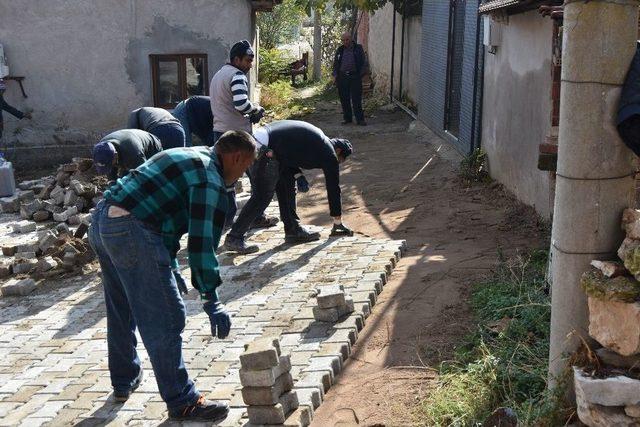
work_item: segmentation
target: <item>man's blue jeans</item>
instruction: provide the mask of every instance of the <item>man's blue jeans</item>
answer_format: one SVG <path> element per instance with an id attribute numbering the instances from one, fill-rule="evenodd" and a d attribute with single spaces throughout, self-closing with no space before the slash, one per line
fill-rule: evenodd
<path id="1" fill-rule="evenodd" d="M 177 124 L 162 124 L 164 125 L 159 125 L 148 132 L 160 139 L 163 149 L 165 150 L 173 148 L 185 147 L 185 132 L 181 125 Z"/>
<path id="2" fill-rule="evenodd" d="M 114 218 L 108 218 L 109 204 L 101 201 L 93 214 L 89 237 L 89 241 L 97 256 L 101 266 L 107 316 L 108 359 L 112 385 L 115 390 L 124 391 L 132 386 L 141 368 L 141 363 L 136 351 L 135 330 L 137 326 L 150 359 L 161 396 L 170 410 L 192 404 L 198 400 L 199 394 L 193 382 L 189 378 L 182 356 L 182 332 L 185 325 L 186 311 L 171 269 L 171 256 L 163 243 L 161 233 L 130 215 Z"/>

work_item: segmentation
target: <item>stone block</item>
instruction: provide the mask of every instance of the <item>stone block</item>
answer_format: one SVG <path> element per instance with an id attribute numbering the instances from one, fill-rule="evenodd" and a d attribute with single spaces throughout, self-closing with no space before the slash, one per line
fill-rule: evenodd
<path id="1" fill-rule="evenodd" d="M 64 209 L 56 204 L 54 199 L 51 199 L 43 201 L 43 209 L 53 214 L 62 212 Z"/>
<path id="2" fill-rule="evenodd" d="M 27 233 L 31 232 L 36 231 L 37 227 L 35 222 L 25 220 L 17 223 L 14 227 L 14 232 L 21 233 Z"/>
<path id="3" fill-rule="evenodd" d="M 629 356 L 640 353 L 640 303 L 627 303 L 615 301 L 604 301 L 592 297 L 588 297 L 589 315 L 589 334 L 603 346 L 624 356 Z"/>
<path id="4" fill-rule="evenodd" d="M 61 165 L 60 169 L 62 172 L 71 173 L 72 173 L 78 170 L 78 164 L 74 163 L 67 163 L 69 164 L 65 164 Z"/>
<path id="5" fill-rule="evenodd" d="M 52 231 L 48 231 L 39 239 L 38 243 L 38 247 L 43 253 L 45 252 L 56 244 L 57 238 L 56 234 Z"/>
<path id="6" fill-rule="evenodd" d="M 71 179 L 70 182 L 69 187 L 77 196 L 81 196 L 85 191 L 84 185 L 79 181 L 75 179 Z"/>
<path id="7" fill-rule="evenodd" d="M 71 233 L 69 228 L 67 224 L 63 223 L 59 223 L 55 228 L 56 231 L 61 235 L 70 235 Z"/>
<path id="8" fill-rule="evenodd" d="M 291 414 L 287 418 L 283 424 L 283 427 L 306 427 L 310 425 L 312 420 L 312 411 L 310 407 L 305 405 L 306 406 L 300 406 Z"/>
<path id="9" fill-rule="evenodd" d="M 625 369 L 631 369 L 640 370 L 640 355 L 628 356 L 622 356 L 615 352 L 605 348 L 601 348 L 595 351 L 600 359 L 605 365 Z"/>
<path id="10" fill-rule="evenodd" d="M 39 210 L 34 213 L 32 219 L 36 222 L 41 222 L 45 221 L 49 219 L 51 214 L 49 211 L 45 210 Z"/>
<path id="11" fill-rule="evenodd" d="M 79 171 L 84 172 L 90 169 L 93 165 L 93 160 L 90 158 L 74 158 L 73 157 L 72 162 L 76 164 Z"/>
<path id="12" fill-rule="evenodd" d="M 323 399 L 323 394 L 319 388 L 298 388 L 297 385 L 294 389 L 298 396 L 299 402 L 302 405 L 310 405 L 313 409 L 317 409 L 322 403 Z"/>
<path id="13" fill-rule="evenodd" d="M 39 272 L 46 272 L 54 269 L 58 267 L 58 263 L 52 257 L 48 256 L 44 258 L 43 258 L 38 261 L 37 267 L 36 267 Z"/>
<path id="14" fill-rule="evenodd" d="M 640 418 L 640 405 L 627 405 L 629 406 L 625 406 L 624 410 L 626 415 L 633 418 Z"/>
<path id="15" fill-rule="evenodd" d="M 640 210 L 632 209 L 625 209 L 623 212 L 621 224 L 622 229 L 626 232 L 626 237 L 633 239 L 640 240 Z"/>
<path id="16" fill-rule="evenodd" d="M 87 206 L 87 203 L 85 199 L 81 197 L 79 198 L 78 198 L 74 206 L 78 209 L 78 212 L 82 212 Z"/>
<path id="17" fill-rule="evenodd" d="M 354 312 L 354 303 L 352 298 L 348 297 L 345 300 L 346 304 L 338 307 L 328 308 L 313 307 L 314 318 L 319 321 L 324 322 L 335 323 L 343 317 Z"/>
<path id="18" fill-rule="evenodd" d="M 344 290 L 337 287 L 326 287 L 320 288 L 320 292 L 317 296 L 317 301 L 318 307 L 324 309 L 328 309 L 336 307 L 340 307 L 346 305 L 345 295 Z"/>
<path id="19" fill-rule="evenodd" d="M 17 252 L 37 252 L 38 250 L 38 246 L 37 242 L 32 242 L 34 243 L 24 243 L 17 246 Z"/>
<path id="20" fill-rule="evenodd" d="M 279 342 L 277 338 L 259 338 L 246 345 L 244 353 L 240 355 L 240 360 L 242 368 L 249 370 L 261 370 L 273 368 L 279 364 L 280 350 Z"/>
<path id="21" fill-rule="evenodd" d="M 608 261 L 592 260 L 591 265 L 596 269 L 600 270 L 605 277 L 612 278 L 620 276 L 625 275 L 627 272 L 624 266 L 620 262 L 614 261 Z"/>
<path id="22" fill-rule="evenodd" d="M 28 252 L 24 251 L 26 252 L 17 252 L 15 255 L 15 260 L 20 261 L 32 259 L 36 259 L 37 257 L 35 252 L 31 251 L 32 252 Z"/>
<path id="23" fill-rule="evenodd" d="M 17 252 L 17 246 L 12 245 L 2 246 L 2 252 L 4 256 L 9 256 L 7 257 L 14 256 Z"/>
<path id="24" fill-rule="evenodd" d="M 20 215 L 22 219 L 31 219 L 36 212 L 43 209 L 43 202 L 39 200 L 35 200 L 22 204 L 20 208 Z"/>
<path id="25" fill-rule="evenodd" d="M 73 269 L 77 261 L 78 257 L 79 256 L 75 253 L 69 252 L 65 252 L 63 259 L 63 267 L 66 269 Z"/>
<path id="26" fill-rule="evenodd" d="M 247 414 L 251 423 L 258 425 L 264 425 L 283 424 L 289 415 L 298 408 L 299 404 L 296 392 L 291 391 L 279 397 L 274 405 L 269 405 L 247 406 Z"/>
<path id="27" fill-rule="evenodd" d="M 34 269 L 38 262 L 37 259 L 27 259 L 29 260 L 24 260 L 18 263 L 16 263 L 12 266 L 12 270 L 14 274 L 25 274 L 30 273 Z"/>
<path id="28" fill-rule="evenodd" d="M 74 235 L 75 238 L 82 239 L 86 234 L 89 228 L 89 225 L 81 220 L 81 222 L 78 227 Z"/>
<path id="29" fill-rule="evenodd" d="M 590 427 L 609 427 L 613 426 L 620 427 L 638 427 L 638 420 L 627 415 L 623 407 L 609 407 L 585 402 L 580 392 L 576 390 L 576 397 L 577 415 L 581 422 Z"/>
<path id="30" fill-rule="evenodd" d="M 582 399 L 588 404 L 593 404 L 605 406 L 619 406 L 636 405 L 640 404 L 640 380 L 633 379 L 625 376 L 618 376 L 601 379 L 593 378 L 586 375 L 581 369 L 574 367 L 574 381 L 576 394 L 580 394 Z"/>
<path id="31" fill-rule="evenodd" d="M 15 213 L 19 211 L 20 207 L 20 202 L 18 196 L 12 196 L 8 197 L 4 197 L 0 198 L 0 211 L 3 213 Z"/>
<path id="32" fill-rule="evenodd" d="M 75 226 L 80 224 L 81 222 L 80 216 L 77 214 L 75 214 L 68 217 L 67 222 L 70 225 Z"/>
<path id="33" fill-rule="evenodd" d="M 624 275 L 620 275 L 616 277 L 607 277 L 600 269 L 590 269 L 581 276 L 580 283 L 582 288 L 588 296 L 606 301 L 633 302 L 640 298 L 640 282 L 631 276 Z"/>
<path id="34" fill-rule="evenodd" d="M 65 189 L 59 185 L 55 187 L 54 188 L 50 194 L 51 199 L 53 199 L 56 205 L 60 205 L 63 204 L 65 196 Z"/>
<path id="35" fill-rule="evenodd" d="M 11 276 L 12 272 L 12 266 L 10 262 L 2 261 L 0 261 L 0 279 L 3 279 L 8 277 Z"/>
<path id="36" fill-rule="evenodd" d="M 75 192 L 71 190 L 66 190 L 63 202 L 64 206 L 71 207 L 69 206 L 74 206 L 77 201 L 79 197 L 78 196 Z"/>
<path id="37" fill-rule="evenodd" d="M 27 191 L 22 191 L 17 195 L 20 202 L 22 202 L 22 203 L 31 201 L 35 199 L 35 194 L 33 191 L 29 190 Z"/>
<path id="38" fill-rule="evenodd" d="M 277 378 L 273 386 L 269 387 L 243 387 L 242 392 L 243 401 L 248 405 L 273 405 L 277 404 L 281 395 L 289 391 L 293 388 L 293 379 L 290 373 L 287 372 Z"/>
<path id="39" fill-rule="evenodd" d="M 291 359 L 289 355 L 282 355 L 279 359 L 279 364 L 276 366 L 268 369 L 260 370 L 247 370 L 243 368 L 239 369 L 240 382 L 243 387 L 269 387 L 273 386 L 278 378 L 291 370 Z"/>
<path id="40" fill-rule="evenodd" d="M 1 286 L 2 296 L 24 296 L 29 294 L 36 289 L 36 282 L 32 279 L 26 279 L 20 280 L 12 279 L 5 284 Z"/>

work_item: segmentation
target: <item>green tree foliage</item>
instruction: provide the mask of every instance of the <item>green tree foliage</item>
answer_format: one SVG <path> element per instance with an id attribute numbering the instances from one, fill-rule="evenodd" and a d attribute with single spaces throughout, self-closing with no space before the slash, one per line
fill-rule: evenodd
<path id="1" fill-rule="evenodd" d="M 263 13 L 259 13 L 257 19 L 257 23 L 260 30 L 260 45 L 266 49 L 273 49 L 279 45 L 293 42 L 296 38 L 298 30 L 305 15 L 304 9 L 298 2 L 298 0 L 284 0 L 282 4 L 275 6 L 272 12 Z"/>

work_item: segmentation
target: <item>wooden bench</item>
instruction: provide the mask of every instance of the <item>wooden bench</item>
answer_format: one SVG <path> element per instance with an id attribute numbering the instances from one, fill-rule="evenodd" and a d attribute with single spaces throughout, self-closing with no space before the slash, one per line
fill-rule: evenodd
<path id="1" fill-rule="evenodd" d="M 292 85 L 295 86 L 296 82 L 296 76 L 301 75 L 303 76 L 303 80 L 306 81 L 308 80 L 308 62 L 309 52 L 304 52 L 302 58 L 290 63 L 286 69 L 280 72 L 280 75 L 287 76 L 291 76 Z"/>

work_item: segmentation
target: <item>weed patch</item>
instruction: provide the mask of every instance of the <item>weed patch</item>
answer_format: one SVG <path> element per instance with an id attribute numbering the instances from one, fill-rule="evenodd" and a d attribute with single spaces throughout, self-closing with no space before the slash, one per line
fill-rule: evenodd
<path id="1" fill-rule="evenodd" d="M 420 420 L 426 425 L 475 425 L 482 422 L 498 407 L 509 407 L 517 414 L 520 425 L 554 426 L 563 424 L 573 411 L 562 406 L 559 397 L 564 390 L 559 386 L 554 394 L 547 390 L 547 378 L 551 303 L 545 276 L 547 261 L 547 251 L 535 251 L 528 255 L 502 261 L 490 279 L 473 287 L 471 305 L 477 320 L 477 328 L 457 350 L 453 361 L 441 363 L 438 388 L 423 402 L 420 411 Z"/>

